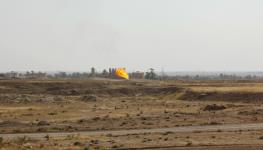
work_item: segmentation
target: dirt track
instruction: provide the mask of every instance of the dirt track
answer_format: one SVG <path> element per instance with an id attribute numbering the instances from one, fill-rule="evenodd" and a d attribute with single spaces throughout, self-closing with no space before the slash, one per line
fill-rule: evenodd
<path id="1" fill-rule="evenodd" d="M 71 132 L 67 132 L 47 133 L 29 133 L 9 134 L 0 134 L 0 136 L 7 139 L 11 139 L 19 137 L 24 137 L 24 136 L 32 138 L 43 138 L 48 135 L 50 136 L 48 137 L 65 137 L 71 135 L 82 135 L 86 136 L 95 135 L 104 135 L 108 134 L 115 135 L 139 134 L 148 133 L 158 133 L 171 132 L 175 133 L 184 132 L 207 132 L 224 131 L 228 131 L 249 130 L 263 130 L 263 123 L 258 123 L 254 124 L 237 124 L 221 125 L 217 125 L 197 126 L 188 126 L 182 127 L 166 128 L 146 129 L 125 130 L 121 130 L 101 131 L 89 131 Z"/>
<path id="2" fill-rule="evenodd" d="M 228 149 L 235 150 L 262 150 L 263 145 L 258 145 L 240 144 L 233 144 L 229 145 L 223 145 L 225 146 L 219 145 L 213 145 L 195 146 L 191 146 L 187 147 L 183 146 L 169 146 L 151 147 L 147 147 L 139 148 L 141 147 L 131 148 L 123 148 L 117 150 L 148 150 L 152 149 L 157 150 L 175 150 L 173 149 L 180 150 L 211 150 L 230 150 Z"/>

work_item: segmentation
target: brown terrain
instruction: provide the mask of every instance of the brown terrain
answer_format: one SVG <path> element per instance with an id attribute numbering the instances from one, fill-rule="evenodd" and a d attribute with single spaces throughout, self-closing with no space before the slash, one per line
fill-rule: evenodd
<path id="1" fill-rule="evenodd" d="M 128 81 L 107 79 L 65 80 L 28 80 L 0 80 L 0 149 L 167 149 L 190 150 L 209 149 L 223 150 L 230 149 L 244 150 L 251 149 L 263 149 L 263 82 L 249 81 L 162 81 L 132 80 Z"/>

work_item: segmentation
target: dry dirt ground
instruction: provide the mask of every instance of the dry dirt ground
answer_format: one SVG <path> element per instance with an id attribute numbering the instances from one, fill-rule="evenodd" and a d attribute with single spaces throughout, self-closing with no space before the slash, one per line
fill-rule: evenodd
<path id="1" fill-rule="evenodd" d="M 247 81 L 209 81 L 203 82 L 199 81 L 150 81 L 140 80 L 126 81 L 102 79 L 90 79 L 86 80 L 0 80 L 0 134 L 11 133 L 41 133 L 62 132 L 118 130 L 143 129 L 150 129 L 202 125 L 200 126 L 213 125 L 259 123 L 263 123 L 263 82 Z M 39 139 L 27 137 L 19 137 L 11 139 L 0 138 L 0 148 L 3 149 L 216 149 L 220 150 L 231 149 L 263 149 L 263 130 L 250 131 L 244 130 L 228 132 L 219 130 L 215 132 L 159 133 L 151 133 L 119 135 L 98 135 L 84 136 L 78 135 L 63 137 L 47 137 Z"/>

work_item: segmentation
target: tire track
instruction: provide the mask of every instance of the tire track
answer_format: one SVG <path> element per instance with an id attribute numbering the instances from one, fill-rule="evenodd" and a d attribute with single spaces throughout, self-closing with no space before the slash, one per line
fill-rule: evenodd
<path id="1" fill-rule="evenodd" d="M 215 125 L 195 126 L 185 126 L 181 127 L 165 128 L 145 129 L 140 129 L 120 130 L 109 130 L 91 131 L 87 131 L 67 132 L 56 132 L 36 133 L 18 133 L 4 134 L 0 134 L 0 138 L 1 137 L 5 139 L 13 139 L 19 137 L 24 137 L 24 136 L 32 138 L 43 138 L 48 135 L 50 137 L 65 137 L 71 135 L 80 135 L 85 136 L 100 135 L 104 135 L 108 134 L 117 135 L 137 134 L 150 133 L 160 133 L 171 132 L 175 133 L 190 132 L 209 132 L 224 131 L 228 131 L 249 130 L 263 130 L 263 123 L 256 123 L 252 124 L 233 124 Z"/>

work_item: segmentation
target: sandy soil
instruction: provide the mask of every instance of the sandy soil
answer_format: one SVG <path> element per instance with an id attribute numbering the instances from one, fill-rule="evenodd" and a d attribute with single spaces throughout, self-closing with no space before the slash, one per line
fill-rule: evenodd
<path id="1" fill-rule="evenodd" d="M 90 79 L 88 80 L 0 80 L 0 133 L 35 133 L 88 131 L 111 130 L 148 129 L 200 125 L 202 126 L 209 125 L 240 124 L 244 123 L 263 123 L 263 83 L 253 82 L 222 81 L 206 82 L 158 81 L 135 81 L 103 80 Z M 166 135 L 155 133 L 148 135 L 126 135 L 118 137 L 106 136 L 69 137 L 60 139 L 53 138 L 44 140 L 42 139 L 33 139 L 21 138 L 9 140 L 4 139 L 0 142 L 1 147 L 11 149 L 31 148 L 54 149 L 64 148 L 67 149 L 81 149 L 88 145 L 89 149 L 117 149 L 122 148 L 126 149 L 130 148 L 167 149 L 172 149 L 177 146 L 178 149 L 196 149 L 200 148 L 215 149 L 226 149 L 230 147 L 238 149 L 245 149 L 261 147 L 262 139 L 261 141 L 262 131 L 241 131 L 239 132 L 210 132 L 170 134 Z M 113 140 L 116 142 L 109 142 Z"/>

